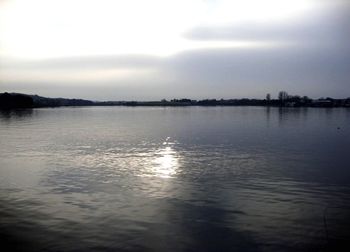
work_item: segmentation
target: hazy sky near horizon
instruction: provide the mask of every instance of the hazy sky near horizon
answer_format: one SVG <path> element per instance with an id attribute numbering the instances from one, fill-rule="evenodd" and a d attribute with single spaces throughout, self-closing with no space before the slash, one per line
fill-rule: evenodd
<path id="1" fill-rule="evenodd" d="M 0 92 L 21 92 L 53 97 L 74 97 L 98 100 L 146 100 L 178 98 L 228 98 L 251 97 L 263 98 L 269 92 L 276 98 L 278 90 L 285 90 L 292 94 L 308 95 L 314 98 L 328 96 L 341 98 L 350 96 L 350 1 L 344 0 L 143 0 L 0 0 Z"/>

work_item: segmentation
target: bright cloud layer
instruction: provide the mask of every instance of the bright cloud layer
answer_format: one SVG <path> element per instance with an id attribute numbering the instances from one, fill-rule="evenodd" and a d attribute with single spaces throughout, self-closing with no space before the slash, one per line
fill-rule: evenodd
<path id="1" fill-rule="evenodd" d="M 313 2 L 309 0 L 296 0 L 290 1 L 272 0 L 218 1 L 180 0 L 176 1 L 154 0 L 142 1 L 130 0 L 126 1 L 106 0 L 13 0 L 2 3 L 0 28 L 2 40 L 1 47 L 3 54 L 13 57 L 34 59 L 39 58 L 62 57 L 78 55 L 133 54 L 169 55 L 186 50 L 207 47 L 227 47 L 266 46 L 266 41 L 233 41 L 229 43 L 215 42 L 208 43 L 187 40 L 182 34 L 202 24 L 209 25 L 218 25 L 238 23 L 249 21 L 262 22 L 269 22 L 284 21 L 302 15 L 312 7 Z"/>

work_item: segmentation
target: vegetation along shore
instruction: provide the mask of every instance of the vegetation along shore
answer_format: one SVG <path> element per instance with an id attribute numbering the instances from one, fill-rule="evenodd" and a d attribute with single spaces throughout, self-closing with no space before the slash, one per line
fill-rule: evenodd
<path id="1" fill-rule="evenodd" d="M 15 93 L 0 93 L 0 109 L 25 108 L 56 107 L 65 106 L 264 106 L 287 107 L 350 107 L 350 98 L 336 99 L 328 97 L 326 98 L 312 99 L 306 96 L 290 95 L 284 91 L 280 91 L 277 99 L 271 99 L 271 95 L 267 94 L 265 99 L 250 99 L 246 98 L 238 99 L 211 99 L 195 100 L 186 98 L 169 100 L 163 99 L 160 101 L 94 101 L 81 99 L 51 98 L 34 95 Z"/>

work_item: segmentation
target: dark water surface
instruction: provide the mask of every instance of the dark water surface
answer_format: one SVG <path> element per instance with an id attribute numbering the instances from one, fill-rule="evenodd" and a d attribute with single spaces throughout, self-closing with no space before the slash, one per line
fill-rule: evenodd
<path id="1" fill-rule="evenodd" d="M 350 109 L 296 108 L 287 109 L 256 107 L 186 107 L 182 108 L 114 107 L 84 107 L 76 108 L 35 109 L 0 113 L 0 237 L 2 244 L 13 250 L 32 251 L 323 251 L 350 239 Z"/>

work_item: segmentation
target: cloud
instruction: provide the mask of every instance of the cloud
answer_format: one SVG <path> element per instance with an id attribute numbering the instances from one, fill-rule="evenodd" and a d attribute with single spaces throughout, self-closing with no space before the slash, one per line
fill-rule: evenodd
<path id="1" fill-rule="evenodd" d="M 41 69 L 106 69 L 114 68 L 112 69 L 121 68 L 149 68 L 161 64 L 162 60 L 161 57 L 146 55 L 103 55 L 99 56 L 89 56 L 52 58 L 48 59 L 40 60 L 19 60 L 7 58 L 3 58 L 0 62 L 2 67 L 15 68 L 23 68 L 32 69 L 36 68 Z"/>
<path id="2" fill-rule="evenodd" d="M 313 13 L 306 17 L 290 22 L 265 22 L 249 21 L 236 24 L 212 25 L 206 25 L 198 26 L 186 32 L 184 36 L 189 39 L 203 41 L 235 41 L 240 40 L 263 41 L 274 41 L 291 45 L 320 47 L 329 46 L 339 46 L 347 47 L 347 42 L 350 35 L 348 28 L 350 24 L 350 2 L 338 1 L 331 2 L 327 1 L 323 1 Z"/>
<path id="3" fill-rule="evenodd" d="M 155 59 L 135 55 L 122 61 L 117 58 L 94 57 L 84 62 L 72 58 L 41 62 L 35 67 L 19 69 L 15 69 L 11 76 L 17 77 L 6 80 L 1 77 L 0 87 L 10 89 L 22 89 L 26 87 L 36 90 L 43 90 L 43 94 L 55 90 L 60 93 L 65 92 L 71 97 L 75 95 L 83 98 L 117 100 L 139 99 L 143 100 L 181 97 L 198 98 L 207 98 L 264 97 L 266 93 L 276 93 L 280 90 L 286 90 L 291 93 L 306 95 L 313 97 L 327 96 L 342 97 L 349 92 L 348 80 L 350 79 L 350 57 L 341 51 L 317 50 L 295 47 L 287 49 L 279 48 L 240 50 L 229 48 L 193 50 L 184 52 L 167 58 Z M 29 71 L 27 75 L 23 72 L 23 79 L 18 79 L 20 71 Z M 119 72 L 124 69 L 129 69 L 128 72 Z M 44 89 L 45 85 L 52 88 Z M 85 70 L 81 65 L 87 66 Z M 60 87 L 64 91 L 59 91 Z"/>
<path id="4" fill-rule="evenodd" d="M 137 53 L 120 55 L 111 53 L 103 55 L 87 56 L 65 56 L 33 60 L 0 56 L 0 91 L 34 92 L 50 96 L 62 96 L 114 100 L 177 98 L 181 97 L 200 98 L 264 97 L 266 93 L 276 93 L 280 90 L 285 90 L 291 93 L 311 96 L 316 98 L 322 96 L 347 97 L 350 93 L 348 81 L 350 77 L 350 48 L 348 44 L 350 33 L 350 3 L 346 1 L 334 1 L 324 0 L 319 3 L 310 15 L 293 21 L 263 22 L 255 20 L 247 20 L 237 23 L 204 23 L 186 30 L 182 39 L 186 40 L 186 46 L 179 46 L 176 41 L 172 41 L 172 46 L 186 49 L 161 57 L 155 54 Z M 248 40 L 252 46 L 232 46 Z M 166 47 L 169 45 L 161 41 L 162 46 Z M 159 44 L 149 44 L 153 48 Z"/>
<path id="5" fill-rule="evenodd" d="M 179 86 L 184 87 L 190 83 L 192 84 L 185 89 L 189 92 L 202 95 L 206 93 L 218 97 L 236 97 L 245 96 L 252 97 L 256 96 L 261 97 L 268 92 L 277 92 L 278 90 L 285 89 L 293 93 L 306 94 L 312 96 L 321 96 L 326 94 L 341 97 L 345 91 L 349 92 L 348 80 L 350 79 L 350 57 L 339 52 L 312 50 L 295 48 L 287 50 L 282 49 L 254 50 L 245 51 L 224 49 L 216 50 L 205 50 L 179 55 L 171 61 L 167 67 L 168 71 L 179 80 Z"/>
<path id="6" fill-rule="evenodd" d="M 124 81 L 130 78 L 137 80 L 150 74 L 156 70 L 156 67 L 162 63 L 162 58 L 154 56 L 138 55 L 125 55 L 121 56 L 92 56 L 70 57 L 57 58 L 41 60 L 27 60 L 3 59 L 0 63 L 0 79 L 4 82 L 8 83 L 13 82 L 28 82 L 46 83 L 50 86 L 50 83 L 56 83 L 82 85 L 96 85 L 99 83 L 111 83 L 123 80 Z"/>

